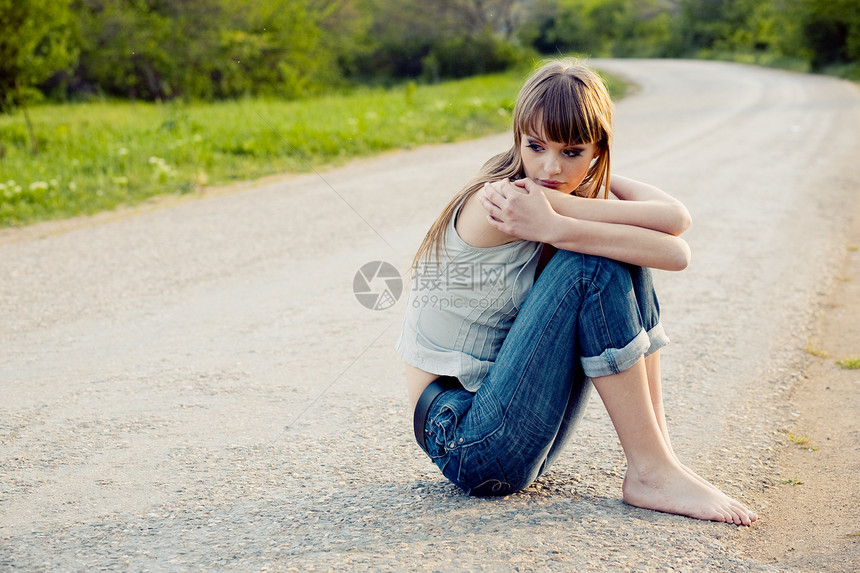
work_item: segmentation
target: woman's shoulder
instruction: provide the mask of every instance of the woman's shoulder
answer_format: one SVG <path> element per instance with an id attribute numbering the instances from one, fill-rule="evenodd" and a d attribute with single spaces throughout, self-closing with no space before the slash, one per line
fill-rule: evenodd
<path id="1" fill-rule="evenodd" d="M 460 239 L 471 247 L 482 248 L 494 247 L 520 240 L 519 239 L 499 231 L 490 225 L 487 219 L 487 214 L 475 193 L 466 199 L 459 211 L 455 223 L 455 229 Z"/>

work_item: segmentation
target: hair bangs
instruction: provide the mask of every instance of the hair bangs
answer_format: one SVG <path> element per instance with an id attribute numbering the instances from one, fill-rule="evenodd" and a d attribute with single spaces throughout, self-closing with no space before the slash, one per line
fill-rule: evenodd
<path id="1" fill-rule="evenodd" d="M 590 143 L 598 143 L 606 139 L 606 135 L 602 133 L 599 122 L 592 120 L 599 115 L 588 105 L 591 103 L 584 85 L 578 80 L 569 76 L 557 75 L 546 80 L 538 98 L 539 104 L 535 105 L 523 120 L 522 128 L 528 132 L 555 142 L 571 145 L 578 145 Z"/>

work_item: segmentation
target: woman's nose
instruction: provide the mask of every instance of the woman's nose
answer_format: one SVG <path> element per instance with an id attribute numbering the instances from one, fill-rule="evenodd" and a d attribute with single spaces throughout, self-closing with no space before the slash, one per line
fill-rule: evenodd
<path id="1" fill-rule="evenodd" d="M 548 175 L 555 175 L 561 172 L 561 165 L 560 161 L 558 157 L 553 156 L 548 158 L 547 165 L 546 163 L 545 169 Z"/>

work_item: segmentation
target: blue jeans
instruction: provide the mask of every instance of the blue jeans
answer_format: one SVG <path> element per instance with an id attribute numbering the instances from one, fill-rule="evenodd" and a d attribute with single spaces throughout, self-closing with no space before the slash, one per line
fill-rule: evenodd
<path id="1" fill-rule="evenodd" d="M 525 488 L 552 465 L 571 438 L 574 428 L 584 413 L 591 386 L 588 378 L 614 374 L 632 367 L 638 360 L 668 343 L 659 321 L 659 308 L 649 270 L 602 258 L 561 250 L 555 254 L 540 275 L 519 312 L 486 379 L 474 394 L 461 388 L 443 392 L 431 405 L 424 428 L 428 454 L 447 478 L 471 495 L 505 495 Z"/>

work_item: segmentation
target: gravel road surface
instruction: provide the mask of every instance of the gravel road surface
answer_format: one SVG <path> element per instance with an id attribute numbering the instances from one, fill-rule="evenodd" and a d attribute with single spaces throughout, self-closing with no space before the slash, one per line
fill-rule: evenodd
<path id="1" fill-rule="evenodd" d="M 216 570 L 665 571 L 780 570 L 740 554 L 735 544 L 750 530 L 631 508 L 619 498 L 625 459 L 596 394 L 580 431 L 580 440 L 547 476 L 524 492 L 501 499 L 470 499 L 446 482 L 413 442 L 401 366 L 393 350 L 406 300 L 387 310 L 367 310 L 353 297 L 353 275 L 367 261 L 387 261 L 404 270 L 426 229 L 451 194 L 486 158 L 508 146 L 508 134 L 471 142 L 422 148 L 194 200 L 68 225 L 50 224 L 0 233 L 0 569 L 178 571 Z M 832 268 L 860 185 L 860 89 L 840 80 L 715 62 L 598 60 L 592 64 L 634 80 L 642 89 L 618 104 L 615 171 L 654 183 L 681 198 L 693 214 L 691 267 L 683 273 L 657 273 L 665 324 L 673 343 L 664 353 L 666 399 L 675 448 L 688 464 L 768 519 L 768 508 L 757 503 L 763 489 L 774 482 L 771 444 L 792 415 L 785 396 L 793 385 L 816 307 L 837 269 Z"/>

